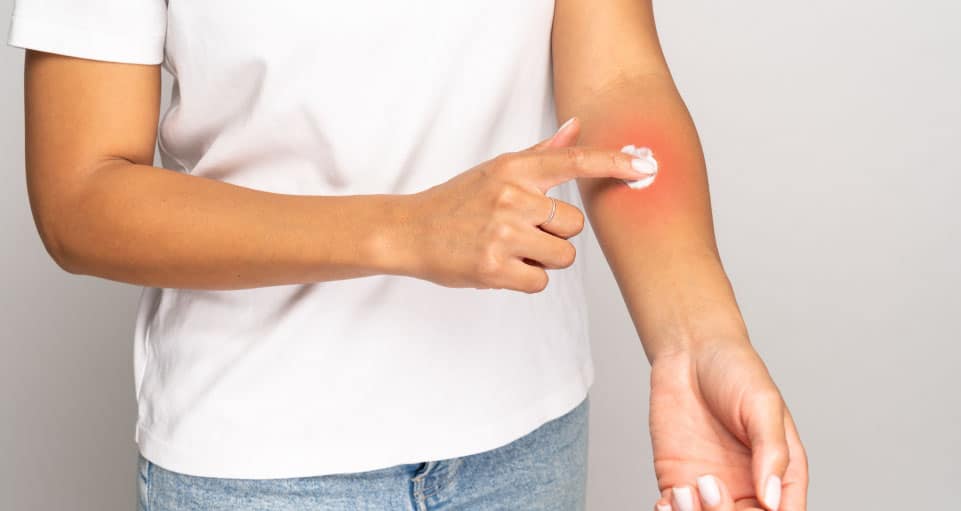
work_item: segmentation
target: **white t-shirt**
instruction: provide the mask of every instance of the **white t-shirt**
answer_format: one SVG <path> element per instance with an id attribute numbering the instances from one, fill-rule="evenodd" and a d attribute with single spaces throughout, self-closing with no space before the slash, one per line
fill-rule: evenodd
<path id="1" fill-rule="evenodd" d="M 143 289 L 134 335 L 134 370 L 138 415 L 134 438 L 144 456 L 162 467 L 190 475 L 260 479 L 354 472 L 472 454 L 505 445 L 575 407 L 586 395 L 594 377 L 583 288 L 584 237 L 573 238 L 579 256 L 573 267 L 550 271 L 550 285 L 541 293 L 446 287 L 409 277 L 380 275 L 336 281 L 224 291 L 153 288 Z M 549 54 L 554 0 L 276 1 L 271 2 L 128 0 L 17 0 L 9 37 L 10 45 L 93 59 L 164 66 L 176 80 L 171 103 L 159 126 L 159 151 L 165 168 L 271 192 L 304 195 L 414 193 L 440 183 L 500 153 L 519 150 L 549 136 L 556 128 Z M 582 207 L 574 181 L 553 187 L 547 194 Z"/>

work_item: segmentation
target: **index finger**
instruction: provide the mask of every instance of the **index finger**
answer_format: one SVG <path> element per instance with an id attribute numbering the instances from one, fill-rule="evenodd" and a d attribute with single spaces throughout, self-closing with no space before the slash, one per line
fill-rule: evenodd
<path id="1" fill-rule="evenodd" d="M 580 146 L 548 148 L 535 152 L 516 153 L 517 163 L 521 168 L 513 174 L 525 180 L 524 184 L 535 186 L 543 193 L 555 186 L 572 179 L 581 177 L 592 178 L 616 178 L 630 180 L 636 180 L 651 176 L 649 172 L 639 172 L 634 169 L 635 156 L 615 150 Z"/>

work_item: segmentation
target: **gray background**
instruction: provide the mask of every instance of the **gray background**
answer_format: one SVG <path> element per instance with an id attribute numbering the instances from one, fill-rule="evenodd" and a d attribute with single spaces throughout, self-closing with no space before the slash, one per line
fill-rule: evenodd
<path id="1" fill-rule="evenodd" d="M 961 187 L 961 38 L 961 3 L 945 1 L 814 0 L 797 4 L 751 0 L 723 2 L 684 0 L 656 4 L 661 38 L 679 86 L 698 124 L 708 162 L 720 247 L 754 340 L 792 408 L 811 457 L 810 509 L 961 509 L 961 326 L 961 208 L 956 197 Z M 46 254 L 37 236 L 27 201 L 23 165 L 21 50 L 0 46 L 0 225 L 2 229 L 0 308 L 2 351 L 0 358 L 0 510 L 129 510 L 135 506 L 134 404 L 131 337 L 140 287 L 62 272 Z M 592 401 L 589 509 L 652 509 L 656 494 L 647 429 L 647 363 L 609 270 L 594 241 L 588 253 L 593 341 L 598 373 Z M 9 16 L 12 0 L 0 0 L 0 15 Z"/>

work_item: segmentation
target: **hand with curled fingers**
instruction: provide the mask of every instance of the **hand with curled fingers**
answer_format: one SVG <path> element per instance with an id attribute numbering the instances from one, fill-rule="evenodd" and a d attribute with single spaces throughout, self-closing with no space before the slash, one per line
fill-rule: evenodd
<path id="1" fill-rule="evenodd" d="M 397 252 L 405 259 L 398 273 L 430 281 L 448 287 L 471 287 L 479 289 L 507 289 L 530 293 L 542 291 L 549 284 L 546 269 L 563 269 L 573 264 L 576 255 L 574 245 L 567 240 L 581 232 L 585 221 L 583 213 L 572 204 L 545 195 L 554 186 L 578 177 L 607 177 L 634 180 L 647 177 L 649 173 L 634 171 L 634 156 L 613 150 L 574 146 L 579 134 L 579 121 L 572 117 L 552 137 L 523 150 L 499 155 L 426 190 L 405 196 L 402 227 L 402 247 Z"/>
<path id="2" fill-rule="evenodd" d="M 690 350 L 683 350 L 657 357 L 652 361 L 650 412 L 649 416 L 655 471 L 661 496 L 654 506 L 655 511 L 805 511 L 808 480 L 807 457 L 792 417 L 761 359 L 750 344 L 717 342 Z"/>

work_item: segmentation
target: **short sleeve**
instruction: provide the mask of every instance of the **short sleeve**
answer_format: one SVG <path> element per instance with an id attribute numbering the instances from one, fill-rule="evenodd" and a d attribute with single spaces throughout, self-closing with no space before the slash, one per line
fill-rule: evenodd
<path id="1" fill-rule="evenodd" d="M 163 61 L 166 26 L 166 0 L 16 0 L 10 22 L 8 44 L 16 47 L 97 60 L 142 64 L 158 64 Z"/>

